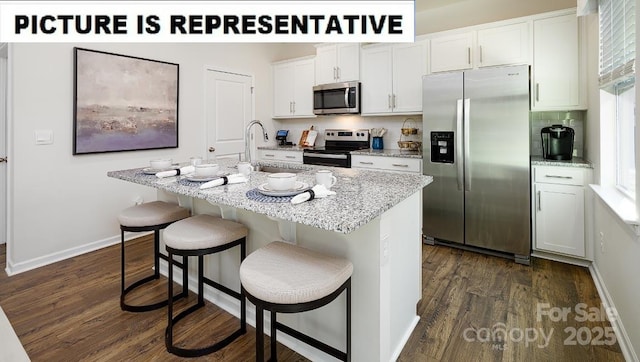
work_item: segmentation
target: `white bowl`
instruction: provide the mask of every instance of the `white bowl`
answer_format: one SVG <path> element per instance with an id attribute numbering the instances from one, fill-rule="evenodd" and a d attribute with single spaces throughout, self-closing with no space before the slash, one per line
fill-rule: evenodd
<path id="1" fill-rule="evenodd" d="M 170 168 L 172 164 L 172 159 L 155 159 L 150 161 L 150 167 L 157 170 L 162 170 Z"/>
<path id="2" fill-rule="evenodd" d="M 198 164 L 200 165 L 195 165 L 195 176 L 209 177 L 216 176 L 218 172 L 219 168 L 219 164 Z"/>
<path id="3" fill-rule="evenodd" d="M 268 175 L 267 180 L 268 178 L 268 184 L 269 188 L 276 191 L 280 191 L 291 190 L 295 188 L 297 178 L 296 174 L 292 173 L 274 173 Z"/>

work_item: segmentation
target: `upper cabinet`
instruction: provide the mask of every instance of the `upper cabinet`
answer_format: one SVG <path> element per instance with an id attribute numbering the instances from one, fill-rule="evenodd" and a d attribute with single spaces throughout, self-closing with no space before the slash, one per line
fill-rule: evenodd
<path id="1" fill-rule="evenodd" d="M 462 70 L 483 67 L 505 65 L 530 64 L 530 37 L 529 22 L 524 21 L 519 23 L 481 28 L 462 32 L 436 34 L 431 37 L 431 72 L 440 72 Z"/>
<path id="2" fill-rule="evenodd" d="M 473 52 L 473 35 L 472 31 L 458 34 L 435 36 L 431 38 L 430 62 L 431 66 L 431 72 L 438 72 L 460 70 L 471 69 L 473 66 L 472 60 Z"/>
<path id="3" fill-rule="evenodd" d="M 427 41 L 419 41 L 414 43 L 407 44 L 377 45 L 363 48 L 361 52 L 362 57 L 361 62 L 361 113 L 365 115 L 386 114 L 414 114 L 422 112 L 422 76 L 427 74 L 427 51 L 428 45 Z"/>
<path id="4" fill-rule="evenodd" d="M 535 20 L 533 24 L 534 34 L 534 55 L 532 75 L 532 111 L 586 109 L 586 63 L 585 47 L 581 38 L 584 34 L 583 23 L 575 14 L 565 15 Z"/>
<path id="5" fill-rule="evenodd" d="M 505 65 L 526 64 L 530 64 L 530 26 L 528 21 L 514 24 L 488 28 L 478 30 L 477 35 L 477 56 L 476 58 L 478 67 L 485 67 Z"/>
<path id="6" fill-rule="evenodd" d="M 360 53 L 360 44 L 354 43 L 338 44 L 318 45 L 316 49 L 315 78 L 317 84 L 324 84 L 338 82 L 356 81 L 360 79 L 359 75 Z"/>
<path id="7" fill-rule="evenodd" d="M 315 60 L 312 58 L 301 58 L 301 59 L 279 62 L 272 65 L 273 71 L 274 97 L 274 118 L 291 118 L 314 117 L 313 110 L 313 93 L 312 89 L 315 84 Z"/>

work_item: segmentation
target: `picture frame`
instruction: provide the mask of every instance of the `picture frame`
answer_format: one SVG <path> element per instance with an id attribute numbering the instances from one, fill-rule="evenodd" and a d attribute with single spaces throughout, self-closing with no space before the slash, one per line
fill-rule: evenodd
<path id="1" fill-rule="evenodd" d="M 73 155 L 158 149 L 178 147 L 179 64 L 82 48 L 74 47 L 74 99 L 73 122 Z"/>

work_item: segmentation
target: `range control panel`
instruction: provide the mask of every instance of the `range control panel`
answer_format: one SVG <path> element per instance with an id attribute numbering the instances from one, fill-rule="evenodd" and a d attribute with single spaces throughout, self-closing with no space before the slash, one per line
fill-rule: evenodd
<path id="1" fill-rule="evenodd" d="M 344 129 L 326 129 L 324 133 L 325 136 L 325 140 L 330 141 L 369 141 L 369 137 L 370 133 L 368 129 L 354 129 L 350 130 Z"/>

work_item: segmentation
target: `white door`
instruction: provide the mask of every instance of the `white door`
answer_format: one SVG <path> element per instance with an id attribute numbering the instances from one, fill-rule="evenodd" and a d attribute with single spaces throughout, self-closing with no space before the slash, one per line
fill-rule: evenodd
<path id="1" fill-rule="evenodd" d="M 206 70 L 206 101 L 205 110 L 207 137 L 206 154 L 208 159 L 219 158 L 231 158 L 240 159 L 245 150 L 245 125 L 249 123 L 252 118 L 252 76 L 213 70 Z"/>
<path id="2" fill-rule="evenodd" d="M 6 160 L 6 127 L 7 105 L 7 85 L 8 81 L 7 66 L 7 56 L 6 52 L 7 43 L 3 44 L 0 44 L 0 244 L 6 243 L 7 227 L 7 168 L 5 160 Z"/>

